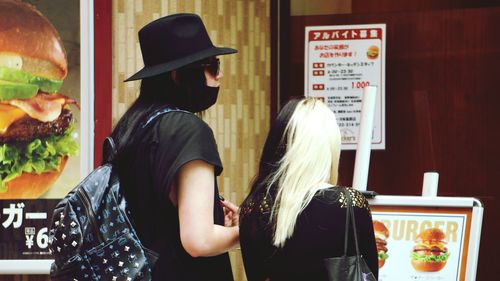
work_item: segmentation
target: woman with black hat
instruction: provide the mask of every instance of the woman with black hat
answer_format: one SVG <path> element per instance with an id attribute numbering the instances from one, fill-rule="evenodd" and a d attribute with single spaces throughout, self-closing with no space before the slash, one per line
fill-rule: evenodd
<path id="1" fill-rule="evenodd" d="M 219 199 L 216 177 L 222 172 L 222 166 L 213 133 L 207 124 L 194 114 L 207 109 L 216 102 L 219 88 L 219 80 L 222 76 L 216 56 L 237 53 L 235 49 L 214 47 L 200 18 L 193 14 L 177 14 L 158 19 L 148 24 L 139 31 L 139 40 L 145 67 L 125 81 L 142 79 L 139 97 L 118 122 L 112 134 L 117 146 L 117 155 L 113 161 L 117 165 L 136 230 L 143 244 L 147 247 L 159 253 L 159 258 L 153 268 L 153 280 L 233 280 L 227 251 L 239 244 L 238 209 L 233 203 Z M 166 105 L 175 110 L 159 117 L 145 133 L 135 134 L 138 127 L 152 113 Z"/>

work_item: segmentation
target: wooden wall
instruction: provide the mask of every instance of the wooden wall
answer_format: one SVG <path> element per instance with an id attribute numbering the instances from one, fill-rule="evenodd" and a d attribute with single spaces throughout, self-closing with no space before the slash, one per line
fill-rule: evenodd
<path id="1" fill-rule="evenodd" d="M 288 56 L 280 58 L 285 70 L 280 77 L 281 102 L 291 95 L 303 95 L 304 71 L 304 26 L 382 23 L 387 23 L 386 79 L 386 150 L 372 152 L 368 188 L 387 195 L 420 195 L 424 171 L 435 170 L 440 173 L 439 196 L 462 196 L 479 198 L 485 205 L 477 280 L 489 280 L 498 279 L 494 262 L 500 247 L 496 237 L 500 230 L 500 224 L 495 217 L 500 211 L 498 182 L 496 174 L 499 167 L 500 149 L 498 145 L 500 117 L 498 106 L 500 99 L 498 83 L 500 60 L 500 3 L 489 1 L 353 1 L 352 14 L 320 16 L 299 16 L 289 18 L 289 29 L 283 29 L 285 41 L 280 42 Z M 341 156 L 340 183 L 346 185 L 352 184 L 355 151 L 344 151 Z"/>

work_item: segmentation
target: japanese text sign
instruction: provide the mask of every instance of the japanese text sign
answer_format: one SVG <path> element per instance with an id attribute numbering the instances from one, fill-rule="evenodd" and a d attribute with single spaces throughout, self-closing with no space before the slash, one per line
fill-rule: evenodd
<path id="1" fill-rule="evenodd" d="M 359 133 L 363 88 L 369 85 L 378 86 L 372 141 L 372 149 L 385 149 L 385 24 L 372 24 L 370 25 L 335 26 L 324 26 L 306 27 L 305 58 L 305 95 L 322 99 L 332 110 L 336 115 L 342 136 L 342 149 L 356 149 Z"/>

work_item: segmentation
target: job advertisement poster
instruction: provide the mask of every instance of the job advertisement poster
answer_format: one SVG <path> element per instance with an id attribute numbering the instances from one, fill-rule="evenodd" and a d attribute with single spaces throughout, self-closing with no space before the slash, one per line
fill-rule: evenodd
<path id="1" fill-rule="evenodd" d="M 372 211 L 379 261 L 379 281 L 395 281 L 406 280 L 429 281 L 454 281 L 465 280 L 465 270 L 467 257 L 468 235 L 470 216 L 466 211 L 448 212 L 418 210 L 400 212 L 396 210 L 380 211 L 375 207 Z"/>
<path id="2" fill-rule="evenodd" d="M 305 41 L 305 95 L 322 99 L 332 110 L 336 115 L 342 136 L 342 149 L 355 150 L 358 142 L 362 102 L 363 88 L 369 85 L 377 86 L 377 96 L 372 139 L 372 149 L 385 149 L 385 42 L 386 28 L 385 24 L 371 24 L 367 25 L 316 26 L 306 27 Z"/>

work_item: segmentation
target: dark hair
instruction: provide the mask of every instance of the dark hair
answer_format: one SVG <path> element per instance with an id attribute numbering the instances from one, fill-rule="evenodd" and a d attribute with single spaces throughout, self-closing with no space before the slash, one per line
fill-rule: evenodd
<path id="1" fill-rule="evenodd" d="M 172 73 L 170 72 L 155 76 L 142 79 L 140 89 L 140 93 L 138 97 L 117 123 L 111 134 L 116 146 L 116 155 L 113 159 L 104 154 L 102 159 L 109 159 L 115 164 L 121 162 L 128 153 L 128 150 L 135 140 L 137 129 L 146 117 L 156 110 L 167 105 L 171 105 L 180 109 L 185 109 L 192 101 L 195 97 L 191 94 L 191 87 L 197 83 L 206 83 L 203 69 L 181 69 L 176 70 L 176 81 L 172 77 Z"/>
<path id="2" fill-rule="evenodd" d="M 134 138 L 134 134 L 142 120 L 153 111 L 168 102 L 168 95 L 165 93 L 174 88 L 174 81 L 170 78 L 170 73 L 162 75 L 146 78 L 141 81 L 140 92 L 139 96 L 119 120 L 112 132 L 111 135 L 116 145 L 117 155 L 122 155 L 126 148 L 130 145 Z M 118 161 L 118 156 L 111 160 L 114 162 Z M 105 155 L 104 159 L 110 158 Z"/>
<path id="3" fill-rule="evenodd" d="M 278 162 L 282 159 L 286 151 L 287 141 L 285 134 L 285 130 L 294 112 L 297 105 L 301 100 L 300 98 L 293 98 L 286 103 L 271 126 L 263 148 L 260 160 L 258 173 L 252 183 L 250 193 L 244 201 L 242 205 L 252 200 L 254 196 L 260 194 L 261 189 L 266 187 L 265 183 L 267 178 L 278 168 L 279 164 Z"/>

